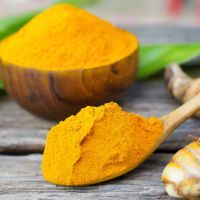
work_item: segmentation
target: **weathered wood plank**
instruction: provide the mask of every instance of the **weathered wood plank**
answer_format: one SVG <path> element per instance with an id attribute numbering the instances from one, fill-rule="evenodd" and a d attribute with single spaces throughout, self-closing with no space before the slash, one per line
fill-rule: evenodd
<path id="1" fill-rule="evenodd" d="M 0 103 L 0 153 L 21 153 L 42 152 L 45 142 L 46 134 L 48 130 L 55 122 L 50 121 L 39 118 L 29 113 L 20 107 L 12 100 L 6 96 L 2 96 Z M 139 82 L 133 85 L 124 95 L 119 103 L 122 105 L 125 110 L 132 112 L 136 112 L 145 116 L 155 115 L 159 117 L 169 112 L 180 105 L 174 101 L 167 93 L 165 89 L 164 84 L 161 80 L 154 79 L 147 81 L 143 82 Z M 179 128 L 175 132 L 158 150 L 165 151 L 175 151 L 190 142 L 190 138 L 186 137 L 189 135 L 200 136 L 200 132 L 199 119 L 191 119 Z"/>
<path id="2" fill-rule="evenodd" d="M 36 153 L 40 152 L 42 153 L 44 148 L 46 135 L 47 130 L 37 129 L 39 130 L 33 129 L 0 129 L 0 153 L 5 153 L 20 154 L 27 153 L 25 154 L 32 153 Z"/>
<path id="3" fill-rule="evenodd" d="M 88 187 L 62 187 L 49 184 L 43 180 L 40 170 L 41 155 L 32 154 L 34 155 L 22 156 L 0 156 L 0 199 L 10 199 L 20 200 L 27 199 L 70 199 L 74 200 L 81 199 L 96 199 L 100 200 L 111 199 L 119 199 L 150 200 L 160 199 L 170 200 L 171 198 L 166 195 L 164 188 L 160 180 L 161 173 L 164 167 L 171 157 L 171 154 L 155 154 L 146 162 L 136 170 L 121 177 L 111 181 L 101 184 Z"/>

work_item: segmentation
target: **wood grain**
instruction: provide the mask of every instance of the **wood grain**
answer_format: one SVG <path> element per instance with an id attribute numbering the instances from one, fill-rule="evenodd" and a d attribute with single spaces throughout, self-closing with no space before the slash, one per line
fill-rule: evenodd
<path id="1" fill-rule="evenodd" d="M 44 181 L 41 175 L 40 171 L 41 155 L 15 156 L 0 156 L 0 164 L 1 162 L 0 171 L 0 199 L 13 199 L 17 200 L 30 199 L 46 199 L 50 200 L 57 199 L 73 199 L 71 200 L 84 199 L 90 200 L 97 199 L 101 200 L 110 199 L 114 199 L 119 200 L 123 199 L 146 200 L 146 199 L 151 200 L 160 199 L 171 200 L 171 198 L 166 195 L 164 188 L 160 180 L 161 174 L 164 167 L 171 157 L 171 154 L 154 154 L 150 159 L 137 169 L 123 176 L 111 181 L 105 182 L 105 183 L 88 187 L 63 187 L 50 184 Z"/>
<path id="2" fill-rule="evenodd" d="M 21 153 L 42 152 L 45 142 L 46 134 L 49 128 L 57 122 L 42 119 L 37 117 L 33 115 L 21 108 L 12 100 L 4 94 L 2 94 L 0 104 L 0 153 Z M 149 80 L 144 82 L 138 82 L 135 84 L 125 93 L 123 97 L 119 102 L 120 104 L 126 111 L 139 113 L 147 117 L 153 115 L 159 117 L 166 114 L 174 109 L 180 105 L 167 94 L 164 84 L 162 80 L 154 78 L 153 80 Z M 200 136 L 200 132 L 199 119 L 190 119 L 179 128 L 169 138 L 159 149 L 159 151 L 175 151 L 181 148 L 192 141 L 187 135 Z"/>

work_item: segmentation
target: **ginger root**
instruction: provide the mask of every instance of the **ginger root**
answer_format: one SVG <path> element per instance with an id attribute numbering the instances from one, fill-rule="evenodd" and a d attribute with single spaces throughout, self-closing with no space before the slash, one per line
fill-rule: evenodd
<path id="1" fill-rule="evenodd" d="M 196 138 L 196 140 L 177 152 L 172 158 L 165 168 L 162 175 L 162 182 L 164 183 L 166 191 L 169 195 L 177 198 L 181 198 L 191 200 L 195 200 L 200 199 L 200 138 Z"/>
<path id="2" fill-rule="evenodd" d="M 200 78 L 193 79 L 193 78 L 188 75 L 184 72 L 182 70 L 178 64 L 172 64 L 166 69 L 165 74 L 166 85 L 169 92 L 178 102 L 183 103 L 187 102 L 189 100 L 193 97 L 200 93 Z M 200 117 L 200 112 L 199 112 L 195 114 L 195 116 Z"/>

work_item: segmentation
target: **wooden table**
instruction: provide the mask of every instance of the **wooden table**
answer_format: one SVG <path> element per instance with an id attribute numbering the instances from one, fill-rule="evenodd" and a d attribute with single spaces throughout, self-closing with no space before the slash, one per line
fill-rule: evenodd
<path id="1" fill-rule="evenodd" d="M 17 200 L 26 199 L 68 199 L 72 200 L 85 199 L 96 199 L 100 200 L 109 199 L 131 199 L 138 200 L 153 199 L 163 199 L 168 200 L 172 199 L 166 193 L 160 179 L 162 171 L 174 152 L 190 142 L 188 135 L 200 136 L 200 124 L 198 119 L 193 119 L 189 120 L 176 131 L 148 160 L 135 170 L 117 179 L 100 184 L 88 187 L 62 187 L 50 184 L 44 181 L 41 175 L 40 167 L 46 134 L 48 130 L 55 122 L 44 120 L 33 115 L 21 108 L 2 91 L 0 98 L 0 199 L 13 199 Z M 143 82 L 137 82 L 127 91 L 119 102 L 125 110 L 130 111 L 137 112 L 146 116 L 154 115 L 161 116 L 169 112 L 179 105 L 167 94 L 161 74 L 161 76 L 155 77 Z M 191 29 L 174 27 L 126 27 L 131 31 L 136 32 L 142 43 L 180 42 L 187 42 L 196 41 L 200 39 L 198 28 Z"/>

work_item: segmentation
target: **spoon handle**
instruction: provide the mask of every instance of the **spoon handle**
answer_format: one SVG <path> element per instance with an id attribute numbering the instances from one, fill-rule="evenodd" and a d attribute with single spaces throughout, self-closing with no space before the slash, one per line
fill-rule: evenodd
<path id="1" fill-rule="evenodd" d="M 200 110 L 200 94 L 198 94 L 190 100 L 175 110 L 166 115 L 162 117 L 161 118 L 161 119 L 164 123 L 164 132 L 165 136 L 166 136 L 170 135 L 173 131 L 185 121 L 189 118 L 193 116 L 194 114 Z"/>

